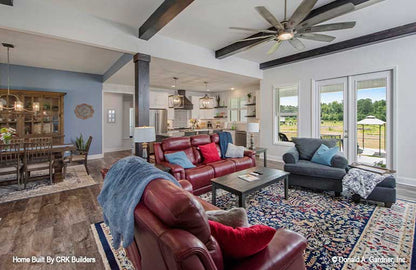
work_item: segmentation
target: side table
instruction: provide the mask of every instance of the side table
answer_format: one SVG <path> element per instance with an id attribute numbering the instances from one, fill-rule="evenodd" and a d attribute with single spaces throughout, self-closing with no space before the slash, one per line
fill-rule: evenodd
<path id="1" fill-rule="evenodd" d="M 255 151 L 256 155 L 258 155 L 262 153 L 263 153 L 264 163 L 264 167 L 267 167 L 267 148 L 257 147 L 252 150 Z"/>

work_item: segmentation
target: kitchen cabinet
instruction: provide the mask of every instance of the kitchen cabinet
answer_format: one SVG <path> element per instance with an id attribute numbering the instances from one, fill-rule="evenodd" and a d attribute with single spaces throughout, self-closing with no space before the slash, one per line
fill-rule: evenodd
<path id="1" fill-rule="evenodd" d="M 150 108 L 168 108 L 168 95 L 170 95 L 166 92 L 156 91 L 150 91 L 149 98 L 150 104 Z"/>
<path id="2" fill-rule="evenodd" d="M 200 118 L 199 101 L 199 97 L 197 96 L 192 96 L 191 99 L 193 105 L 193 109 L 191 113 L 191 117 L 195 119 L 200 119 L 201 117 Z"/>

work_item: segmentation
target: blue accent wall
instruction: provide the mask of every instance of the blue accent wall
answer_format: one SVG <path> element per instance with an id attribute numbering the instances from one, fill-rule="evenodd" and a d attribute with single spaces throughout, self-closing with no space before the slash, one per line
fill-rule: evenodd
<path id="1" fill-rule="evenodd" d="M 64 103 L 64 126 L 65 142 L 69 143 L 82 133 L 84 137 L 93 136 L 90 154 L 102 154 L 102 76 L 98 75 L 57 70 L 14 65 L 10 65 L 10 89 L 21 90 L 54 91 L 52 92 L 65 92 Z M 92 105 L 95 111 L 93 117 L 85 120 L 80 119 L 75 116 L 74 110 L 76 105 L 86 103 Z M 0 88 L 7 89 L 7 65 L 0 63 Z"/>

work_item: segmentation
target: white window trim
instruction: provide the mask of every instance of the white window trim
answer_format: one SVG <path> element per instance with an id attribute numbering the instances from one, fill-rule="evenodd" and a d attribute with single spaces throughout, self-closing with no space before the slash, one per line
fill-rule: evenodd
<path id="1" fill-rule="evenodd" d="M 276 119 L 280 119 L 280 115 L 281 114 L 277 115 L 277 109 L 275 105 L 275 101 L 277 97 L 277 90 L 280 88 L 284 88 L 294 86 L 296 86 L 298 110 L 296 114 L 297 118 L 297 136 L 299 136 L 299 122 L 300 124 L 299 113 L 300 109 L 299 102 L 299 82 L 295 83 L 293 83 L 274 85 L 272 91 L 273 91 L 272 96 L 273 96 L 272 101 L 272 115 L 273 141 L 273 145 L 291 146 L 294 144 L 291 142 L 284 142 L 279 140 L 278 137 L 278 124 L 276 123 Z"/>
<path id="2" fill-rule="evenodd" d="M 387 115 L 391 127 L 389 132 L 391 137 L 389 149 L 392 154 L 390 160 L 390 164 L 387 162 L 391 169 L 397 170 L 398 150 L 398 137 L 395 131 L 397 131 L 398 115 L 397 111 L 398 107 L 397 89 L 399 89 L 398 80 L 398 66 L 387 66 L 374 69 L 369 69 L 359 70 L 359 72 L 335 76 L 328 78 L 323 77 L 311 80 L 312 88 L 312 136 L 317 137 L 319 133 L 319 128 L 316 123 L 316 119 L 320 116 L 320 104 L 317 83 L 324 80 L 330 80 L 344 77 L 348 78 L 348 91 L 349 95 L 353 95 L 353 83 L 352 78 L 368 74 L 387 72 L 391 72 L 390 81 L 390 90 L 386 93 L 390 100 L 387 105 L 390 111 Z M 353 160 L 353 149 L 351 149 L 348 159 Z M 353 121 L 350 119 L 349 124 Z M 349 99 L 354 100 L 350 96 Z"/>

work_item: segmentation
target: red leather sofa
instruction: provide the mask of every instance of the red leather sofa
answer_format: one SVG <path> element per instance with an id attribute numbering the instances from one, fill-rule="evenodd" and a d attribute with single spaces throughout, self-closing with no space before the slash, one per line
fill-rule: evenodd
<path id="1" fill-rule="evenodd" d="M 194 189 L 193 192 L 196 196 L 207 192 L 211 190 L 211 178 L 220 177 L 225 175 L 256 166 L 255 156 L 255 152 L 250 150 L 245 150 L 243 158 L 229 158 L 207 164 L 203 164 L 203 158 L 199 150 L 198 146 L 215 142 L 218 151 L 221 157 L 221 152 L 219 144 L 219 138 L 218 134 L 213 134 L 209 135 L 199 135 L 187 137 L 178 137 L 165 139 L 161 142 L 154 143 L 155 163 L 170 168 L 170 173 L 178 180 L 185 179 L 191 182 Z M 195 168 L 185 169 L 182 167 L 174 164 L 170 164 L 165 158 L 165 154 L 173 153 L 183 150 L 191 162 L 196 166 Z"/>
<path id="2" fill-rule="evenodd" d="M 224 261 L 221 250 L 217 242 L 211 234 L 210 229 L 205 211 L 219 209 L 186 191 L 192 191 L 192 187 L 188 181 L 180 181 L 183 188 L 178 187 L 169 181 L 159 179 L 152 182 L 147 186 L 140 202 L 136 207 L 134 212 L 135 224 L 135 240 L 127 249 L 127 255 L 137 270 L 200 270 L 204 269 L 215 270 L 244 270 L 264 270 L 268 269 L 283 270 L 296 270 L 305 269 L 303 254 L 306 247 L 306 239 L 297 233 L 284 229 L 279 229 L 269 244 L 263 251 L 242 260 L 234 261 Z"/>

